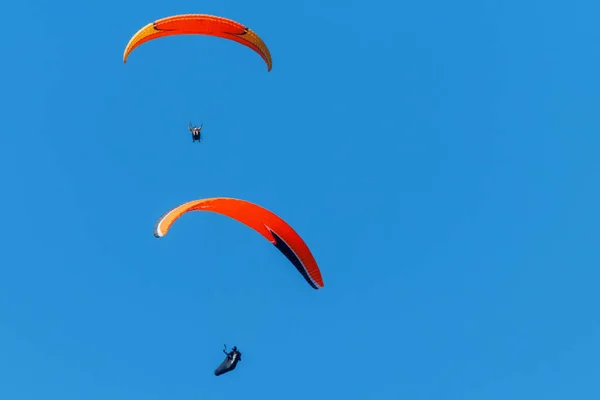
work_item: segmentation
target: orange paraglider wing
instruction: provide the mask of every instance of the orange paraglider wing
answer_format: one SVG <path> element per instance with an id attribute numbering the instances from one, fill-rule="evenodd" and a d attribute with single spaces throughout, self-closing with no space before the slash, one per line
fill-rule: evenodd
<path id="1" fill-rule="evenodd" d="M 154 230 L 155 237 L 159 238 L 165 236 L 173 223 L 184 214 L 191 211 L 205 211 L 212 212 L 227 216 L 255 230 L 277 247 L 297 269 L 304 278 L 315 290 L 324 287 L 322 276 L 316 261 L 302 238 L 282 219 L 270 211 L 255 204 L 242 200 L 231 198 L 209 198 L 189 202 L 174 208 L 163 215 L 158 221 Z"/>
<path id="2" fill-rule="evenodd" d="M 260 55 L 267 64 L 269 72 L 272 67 L 272 59 L 268 48 L 261 38 L 254 32 L 248 28 L 232 20 L 221 17 L 203 14 L 184 14 L 160 19 L 141 28 L 131 39 L 127 45 L 123 57 L 124 64 L 126 63 L 128 56 L 135 48 L 148 41 L 162 37 L 177 35 L 190 35 L 194 34 L 214 36 L 232 40 L 248 47 Z"/>

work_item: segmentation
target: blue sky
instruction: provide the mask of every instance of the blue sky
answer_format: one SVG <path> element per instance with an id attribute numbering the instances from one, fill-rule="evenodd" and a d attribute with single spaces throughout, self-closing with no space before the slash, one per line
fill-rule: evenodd
<path id="1" fill-rule="evenodd" d="M 23 1 L 4 4 L 0 158 L 5 216 L 0 274 L 0 398 L 9 400 L 182 399 L 443 399 L 448 400 L 599 399 L 600 326 L 598 283 L 600 103 L 598 3 L 589 1 L 440 1 L 399 2 L 385 1 L 151 1 Z M 237 197 L 263 205 L 283 217 L 303 236 L 320 265 L 326 287 L 315 292 L 276 249 L 251 229 L 219 215 L 194 213 L 177 222 L 167 237 L 159 240 L 151 235 L 155 221 L 168 209 L 189 200 L 216 196 Z M 218 38 L 184 37 L 161 39 L 136 49 L 124 66 L 122 50 L 136 30 L 155 19 L 179 13 L 208 13 L 232 18 L 251 27 L 266 41 L 274 59 L 271 73 L 250 49 Z M 220 377 L 213 376 L 224 344 L 239 346 L 245 356 L 237 370 Z M 192 145 L 187 122 L 204 123 L 205 142 Z"/>

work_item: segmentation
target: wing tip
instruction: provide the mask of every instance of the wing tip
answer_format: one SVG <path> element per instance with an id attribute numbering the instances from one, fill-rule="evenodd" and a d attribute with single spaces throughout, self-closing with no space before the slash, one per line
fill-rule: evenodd
<path id="1" fill-rule="evenodd" d="M 161 220 L 155 226 L 153 234 L 155 238 L 160 238 L 164 236 L 165 235 L 162 231 L 160 227 L 160 223 L 161 223 L 163 219 L 161 217 Z"/>

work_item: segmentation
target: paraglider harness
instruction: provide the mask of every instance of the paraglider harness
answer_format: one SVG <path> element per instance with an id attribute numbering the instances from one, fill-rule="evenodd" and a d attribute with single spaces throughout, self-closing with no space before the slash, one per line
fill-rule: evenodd
<path id="1" fill-rule="evenodd" d="M 233 347 L 231 352 L 227 352 L 227 348 L 225 344 L 224 346 L 223 353 L 227 355 L 225 359 L 214 372 L 215 375 L 218 376 L 231 371 L 236 368 L 238 362 L 241 361 L 241 353 L 236 346 Z"/>
<path id="2" fill-rule="evenodd" d="M 202 123 L 199 127 L 192 127 L 191 123 L 190 121 L 188 128 L 192 134 L 192 136 L 193 142 L 197 141 L 200 143 L 202 139 L 201 132 L 203 125 Z"/>

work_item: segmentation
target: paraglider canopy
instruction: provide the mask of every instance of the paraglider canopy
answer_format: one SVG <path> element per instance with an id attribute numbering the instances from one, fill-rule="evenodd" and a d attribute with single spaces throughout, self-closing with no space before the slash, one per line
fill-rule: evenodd
<path id="1" fill-rule="evenodd" d="M 157 222 L 154 229 L 154 236 L 160 238 L 166 235 L 174 222 L 187 213 L 194 211 L 212 212 L 227 216 L 253 229 L 273 244 L 292 264 L 311 287 L 318 290 L 324 286 L 322 275 L 316 261 L 306 243 L 292 227 L 277 215 L 262 207 L 244 200 L 232 198 L 208 198 L 204 199 L 191 201 L 176 207 L 163 214 Z"/>
<path id="2" fill-rule="evenodd" d="M 272 67 L 272 59 L 268 48 L 261 38 L 257 34 L 247 27 L 235 21 L 226 18 L 204 14 L 183 14 L 160 19 L 148 24 L 140 29 L 130 40 L 125 49 L 123 57 L 124 64 L 126 63 L 129 55 L 135 48 L 146 42 L 162 37 L 178 35 L 205 35 L 219 37 L 237 42 L 251 49 L 261 56 L 267 65 L 269 72 Z"/>

